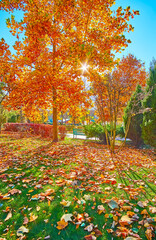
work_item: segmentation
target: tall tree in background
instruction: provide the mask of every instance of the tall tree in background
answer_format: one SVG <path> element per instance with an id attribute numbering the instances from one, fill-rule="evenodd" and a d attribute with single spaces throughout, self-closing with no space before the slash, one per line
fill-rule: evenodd
<path id="1" fill-rule="evenodd" d="M 152 65 L 151 63 L 150 72 L 150 76 L 148 82 L 147 80 L 147 85 L 146 92 L 149 93 L 150 93 L 144 100 L 143 104 L 145 108 L 145 111 L 143 115 L 142 134 L 143 138 L 145 142 L 146 143 L 152 146 L 156 149 L 156 63 L 154 60 Z"/>
<path id="2" fill-rule="evenodd" d="M 142 102 L 144 98 L 144 93 L 140 85 L 137 85 L 136 91 L 134 93 L 131 97 L 124 112 L 124 118 L 123 116 L 124 123 L 125 135 L 125 139 L 126 137 L 130 138 L 135 146 L 138 147 L 143 143 L 142 136 L 142 131 L 141 126 L 143 119 L 143 109 Z"/>
<path id="3" fill-rule="evenodd" d="M 123 109 L 126 105 L 132 93 L 135 89 L 138 84 L 145 85 L 146 79 L 146 72 L 143 64 L 137 58 L 130 54 L 126 57 L 123 57 L 116 68 L 114 69 L 112 73 L 106 74 L 98 74 L 97 78 L 98 80 L 93 83 L 93 91 L 96 96 L 96 100 L 99 116 L 104 125 L 108 122 L 110 123 L 110 129 L 111 129 L 109 137 L 110 143 L 110 148 L 112 152 L 114 152 L 115 142 L 117 120 L 123 113 Z M 107 137 L 108 132 L 105 136 Z"/>
<path id="4" fill-rule="evenodd" d="M 17 40 L 14 47 L 17 53 L 15 57 L 18 68 L 18 72 L 15 83 L 19 93 L 14 99 L 10 94 L 10 99 L 9 104 L 16 105 L 16 100 L 29 109 L 34 105 L 45 109 L 49 105 L 53 107 L 53 141 L 58 141 L 57 132 L 57 113 L 59 105 L 67 98 L 71 98 L 71 94 L 75 96 L 72 103 L 76 104 L 79 100 L 79 104 L 85 100 L 83 89 L 83 81 L 76 77 L 81 74 L 78 70 L 83 63 L 87 62 L 93 67 L 95 66 L 102 69 L 112 65 L 113 51 L 117 52 L 124 49 L 130 41 L 125 38 L 123 32 L 133 30 L 132 26 L 127 23 L 132 16 L 140 14 L 136 11 L 131 12 L 129 7 L 123 10 L 121 6 L 116 11 L 111 11 L 111 6 L 116 2 L 113 0 L 80 0 L 67 0 L 55 1 L 37 0 L 33 1 L 21 0 L 17 1 L 13 0 L 5 1 L 1 0 L 0 9 L 8 11 L 12 11 L 17 8 L 24 12 L 24 16 L 21 22 L 16 22 L 14 17 L 7 21 L 8 27 L 10 27 L 13 35 L 17 36 Z M 25 40 L 20 42 L 20 32 L 25 33 Z"/>

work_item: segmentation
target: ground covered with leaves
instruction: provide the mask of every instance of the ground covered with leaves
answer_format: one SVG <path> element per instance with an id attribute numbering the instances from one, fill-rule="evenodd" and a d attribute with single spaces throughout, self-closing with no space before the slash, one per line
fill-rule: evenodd
<path id="1" fill-rule="evenodd" d="M 45 140 L 35 137 L 19 139 L 13 136 L 5 135 L 0 135 L 0 239 L 32 239 L 37 240 L 41 239 L 78 240 L 84 239 L 89 240 L 100 240 L 124 239 L 128 240 L 143 239 L 154 240 L 156 238 L 156 163 L 154 159 L 154 155 L 151 150 L 139 150 L 126 147 L 112 158 L 106 146 L 99 144 L 82 140 L 68 140 L 53 144 L 49 140 Z"/>

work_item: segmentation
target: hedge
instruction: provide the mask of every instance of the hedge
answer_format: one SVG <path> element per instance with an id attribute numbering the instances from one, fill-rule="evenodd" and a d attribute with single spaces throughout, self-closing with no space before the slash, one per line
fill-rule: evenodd
<path id="1" fill-rule="evenodd" d="M 4 126 L 4 131 L 11 132 L 23 132 L 30 133 L 34 135 L 41 135 L 41 137 L 48 137 L 52 138 L 53 136 L 53 125 L 44 124 L 26 123 L 5 123 Z M 58 128 L 59 135 L 61 139 L 64 139 L 66 135 L 66 127 L 62 125 L 59 125 Z"/>

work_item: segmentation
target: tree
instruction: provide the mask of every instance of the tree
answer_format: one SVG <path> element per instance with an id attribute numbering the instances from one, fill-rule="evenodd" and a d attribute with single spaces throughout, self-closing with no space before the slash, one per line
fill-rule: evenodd
<path id="1" fill-rule="evenodd" d="M 81 74 L 78 70 L 81 64 L 87 61 L 90 65 L 100 67 L 105 66 L 106 67 L 112 65 L 113 51 L 117 52 L 126 47 L 130 41 L 126 39 L 122 33 L 133 30 L 132 26 L 128 24 L 129 19 L 140 13 L 137 11 L 130 12 L 130 6 L 123 10 L 121 6 L 116 11 L 111 11 L 111 6 L 116 2 L 113 0 L 96 0 L 92 1 L 88 0 L 65 0 L 55 1 L 37 0 L 33 1 L 21 0 L 12 0 L 10 1 L 1 1 L 0 5 L 0 9 L 8 11 L 12 11 L 15 9 L 20 9 L 24 12 L 24 16 L 21 22 L 16 22 L 14 17 L 7 21 L 8 27 L 11 27 L 12 34 L 17 36 L 17 40 L 14 47 L 17 53 L 16 57 L 16 63 L 18 67 L 18 75 L 16 79 L 16 84 L 19 94 L 14 98 L 10 96 L 9 104 L 16 105 L 16 100 L 26 107 L 26 109 L 30 109 L 33 104 L 37 107 L 46 108 L 50 105 L 53 107 L 53 131 L 54 141 L 58 141 L 57 132 L 57 112 L 59 107 L 66 98 L 72 99 L 71 103 L 78 104 L 82 103 L 85 99 L 83 89 L 83 80 L 76 78 Z M 24 41 L 20 41 L 20 32 L 24 32 L 25 36 Z M 24 81 L 21 83 L 22 74 L 24 74 Z M 73 99 L 70 95 L 74 95 Z"/>
<path id="2" fill-rule="evenodd" d="M 126 105 L 132 93 L 135 89 L 138 84 L 144 85 L 146 80 L 146 72 L 143 64 L 137 58 L 130 54 L 126 57 L 123 57 L 116 68 L 110 73 L 96 74 L 96 78 L 99 80 L 94 81 L 93 86 L 93 92 L 96 97 L 96 103 L 99 115 L 99 116 L 105 127 L 106 132 L 106 136 L 110 141 L 110 148 L 111 152 L 114 152 L 115 142 L 116 131 L 117 121 L 119 117 L 123 112 L 123 109 Z M 110 121 L 110 134 L 108 134 L 106 125 Z"/>
<path id="3" fill-rule="evenodd" d="M 11 86 L 10 82 L 14 80 L 14 75 L 12 58 L 11 53 L 9 50 L 9 45 L 7 44 L 6 43 L 4 39 L 2 38 L 0 41 L 0 132 L 1 134 L 1 129 L 2 125 L 5 120 L 4 112 L 3 103 L 11 88 Z"/>
<path id="4" fill-rule="evenodd" d="M 145 142 L 146 143 L 152 146 L 156 149 L 156 63 L 152 66 L 151 64 L 150 72 L 150 76 L 148 82 L 147 80 L 147 85 L 146 92 L 149 93 L 150 93 L 144 100 L 143 104 L 145 108 L 145 111 L 143 115 L 142 134 L 142 136 Z"/>
<path id="5" fill-rule="evenodd" d="M 140 85 L 137 85 L 136 90 L 131 97 L 128 103 L 126 108 L 125 108 L 123 120 L 124 120 L 124 128 L 126 137 L 130 138 L 134 144 L 135 146 L 139 147 L 143 142 L 142 137 L 142 133 L 141 126 L 143 119 L 143 110 L 142 101 L 144 97 L 144 93 L 142 90 Z"/>

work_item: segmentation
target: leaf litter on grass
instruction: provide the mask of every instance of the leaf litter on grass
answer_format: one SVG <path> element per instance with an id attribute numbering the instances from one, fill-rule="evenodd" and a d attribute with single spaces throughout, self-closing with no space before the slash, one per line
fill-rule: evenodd
<path id="1" fill-rule="evenodd" d="M 112 161 L 107 147 L 91 143 L 90 145 L 82 144 L 70 144 L 66 145 L 61 143 L 48 145 L 35 149 L 26 155 L 18 149 L 14 150 L 2 147 L 2 155 L 0 175 L 1 182 L 0 199 L 0 209 L 3 213 L 0 217 L 0 232 L 3 238 L 10 239 L 16 239 L 18 230 L 23 227 L 19 234 L 26 239 L 45 239 L 49 236 L 58 239 L 122 239 L 144 239 L 153 240 L 155 236 L 156 227 L 155 208 L 156 199 L 155 194 L 156 190 L 155 173 L 155 163 L 152 155 L 149 150 L 145 151 L 127 148 L 115 155 Z"/>

